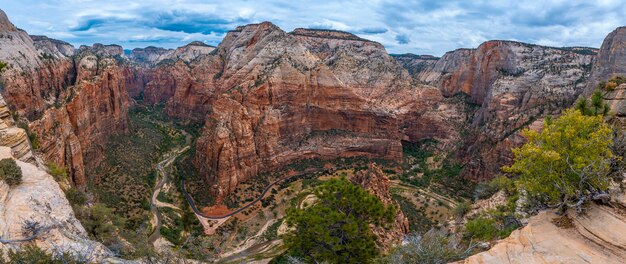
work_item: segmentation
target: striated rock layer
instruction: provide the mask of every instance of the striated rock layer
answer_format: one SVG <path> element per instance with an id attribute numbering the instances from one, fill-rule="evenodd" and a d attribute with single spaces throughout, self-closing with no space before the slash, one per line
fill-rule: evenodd
<path id="1" fill-rule="evenodd" d="M 126 132 L 128 125 L 128 108 L 130 103 L 128 91 L 134 87 L 143 84 L 136 69 L 132 68 L 123 56 L 123 51 L 120 46 L 95 44 L 92 48 L 84 46 L 77 50 L 67 43 L 41 36 L 30 36 L 10 23 L 3 12 L 0 12 L 0 48 L 0 60 L 8 62 L 9 66 L 1 73 L 2 85 L 2 93 L 9 107 L 3 115 L 8 116 L 12 111 L 14 116 L 19 118 L 18 122 L 26 123 L 33 136 L 37 137 L 44 160 L 68 167 L 76 185 L 83 188 L 86 184 L 85 173 L 85 166 L 95 166 L 103 160 L 106 138 L 113 134 Z M 16 157 L 22 159 L 20 152 L 25 152 L 28 141 L 23 130 L 12 128 L 3 135 L 4 140 L 13 140 L 6 143 L 12 146 Z"/>
<path id="2" fill-rule="evenodd" d="M 622 263 L 626 256 L 626 228 L 626 200 L 623 195 L 616 199 L 616 207 L 593 205 L 589 208 L 585 215 L 578 215 L 570 210 L 568 215 L 572 224 L 557 226 L 554 220 L 560 217 L 552 212 L 544 211 L 530 219 L 529 224 L 522 229 L 514 231 L 508 238 L 498 241 L 496 245 L 488 251 L 472 256 L 458 263 L 579 263 Z"/>
<path id="3" fill-rule="evenodd" d="M 573 48 L 554 48 L 509 41 L 489 41 L 482 44 L 476 49 L 461 49 L 446 53 L 441 59 L 413 74 L 418 81 L 439 87 L 443 95 L 447 97 L 457 94 L 464 94 L 468 96 L 468 100 L 476 105 L 471 124 L 467 129 L 467 136 L 463 140 L 463 144 L 457 158 L 464 166 L 463 176 L 476 180 L 488 179 L 498 172 L 500 167 L 510 161 L 512 157 L 510 150 L 524 141 L 516 132 L 548 114 L 558 114 L 563 109 L 570 106 L 586 87 L 595 57 L 593 49 Z M 405 56 L 404 61 L 405 67 L 412 67 Z"/>
<path id="4" fill-rule="evenodd" d="M 399 161 L 402 155 L 401 139 L 411 137 L 424 137 L 425 131 L 410 133 L 416 128 L 427 127 L 416 122 L 406 122 L 405 133 L 400 128 L 405 125 L 403 116 L 419 111 L 411 120 L 430 120 L 429 130 L 439 137 L 446 138 L 450 135 L 443 127 L 443 119 L 433 112 L 444 99 L 435 87 L 412 86 L 410 76 L 385 51 L 380 44 L 347 36 L 343 33 L 324 31 L 322 36 L 311 30 L 299 30 L 288 34 L 269 22 L 237 28 L 228 34 L 217 49 L 215 56 L 202 58 L 207 61 L 193 71 L 204 70 L 207 64 L 222 70 L 209 75 L 214 78 L 207 81 L 209 88 L 205 98 L 211 106 L 202 135 L 198 141 L 195 163 L 209 178 L 220 197 L 233 190 L 238 183 L 256 175 L 304 158 L 328 159 L 358 156 Z M 332 34 L 340 34 L 335 39 Z"/>
<path id="5" fill-rule="evenodd" d="M 43 230 L 35 239 L 29 241 L 40 248 L 58 253 L 70 253 L 78 258 L 96 262 L 112 256 L 112 253 L 101 244 L 88 239 L 88 235 L 80 223 L 75 217 L 72 209 L 60 187 L 51 175 L 35 165 L 17 160 L 17 164 L 23 173 L 22 183 L 14 187 L 10 187 L 0 180 L 0 241 L 0 252 L 19 249 L 22 243 L 12 241 L 23 239 L 31 235 L 24 228 L 25 221 L 37 222 Z M 0 150 L 0 159 L 13 158 L 10 148 L 2 146 Z"/>

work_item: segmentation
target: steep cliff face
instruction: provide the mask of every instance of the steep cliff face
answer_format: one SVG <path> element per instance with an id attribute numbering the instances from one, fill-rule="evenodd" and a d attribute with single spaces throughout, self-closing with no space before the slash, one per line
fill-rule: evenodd
<path id="1" fill-rule="evenodd" d="M 510 150 L 524 141 L 516 132 L 548 114 L 557 114 L 563 109 L 572 105 L 574 101 L 583 91 L 588 81 L 594 59 L 593 49 L 576 49 L 554 48 L 509 41 L 489 41 L 482 44 L 476 49 L 461 49 L 447 53 L 440 59 L 430 66 L 421 70 L 416 74 L 416 78 L 421 82 L 439 87 L 443 95 L 448 97 L 460 93 L 466 94 L 477 107 L 471 125 L 467 129 L 468 135 L 465 139 L 458 158 L 465 166 L 463 176 L 477 180 L 487 179 L 493 176 L 503 164 L 509 162 L 512 157 Z"/>
<path id="2" fill-rule="evenodd" d="M 590 95 L 595 90 L 598 83 L 602 81 L 605 81 L 616 75 L 626 75 L 626 27 L 619 27 L 610 33 L 604 40 L 598 53 L 597 58 L 593 66 L 593 72 L 585 90 L 585 95 Z"/>
<path id="3" fill-rule="evenodd" d="M 2 74 L 2 82 L 0 86 L 4 98 L 14 111 L 32 120 L 38 118 L 54 99 L 55 94 L 59 92 L 62 86 L 66 85 L 70 82 L 68 73 L 72 68 L 72 62 L 65 60 L 56 60 L 53 55 L 48 56 L 45 52 L 37 49 L 34 42 L 26 32 L 15 27 L 8 19 L 5 13 L 0 10 L 0 56 L 0 61 L 7 62 L 8 66 Z"/>
<path id="4" fill-rule="evenodd" d="M 137 48 L 132 50 L 128 57 L 134 62 L 148 66 L 153 66 L 160 63 L 165 64 L 170 63 L 174 63 L 179 60 L 181 60 L 188 63 L 200 56 L 211 53 L 216 48 L 202 42 L 194 41 L 184 46 L 174 49 L 167 49 L 150 46 L 146 48 Z"/>
<path id="5" fill-rule="evenodd" d="M 407 69 L 409 73 L 415 78 L 417 78 L 418 74 L 425 70 L 433 67 L 434 65 L 440 58 L 429 55 L 418 55 L 412 54 L 406 53 L 408 54 L 389 54 L 393 57 L 405 68 Z"/>
<path id="6" fill-rule="evenodd" d="M 129 126 L 128 111 L 130 102 L 127 89 L 137 84 L 134 78 L 125 78 L 129 75 L 133 76 L 134 69 L 128 68 L 122 56 L 123 52 L 120 46 L 114 46 L 95 45 L 92 47 L 82 46 L 73 58 L 76 68 L 76 80 L 74 85 L 64 88 L 57 98 L 58 104 L 47 109 L 40 118 L 30 123 L 31 130 L 35 131 L 40 138 L 41 150 L 46 161 L 67 165 L 77 185 L 82 186 L 86 183 L 85 174 L 85 166 L 96 167 L 104 158 L 104 150 L 107 137 L 114 134 L 126 132 Z"/>
<path id="7" fill-rule="evenodd" d="M 377 43 L 360 39 L 348 33 L 299 29 L 288 34 L 269 22 L 241 27 L 228 34 L 212 56 L 203 57 L 192 71 L 196 77 L 201 73 L 214 77 L 204 83 L 205 98 L 211 106 L 203 134 L 198 141 L 195 163 L 207 176 L 220 197 L 233 190 L 238 183 L 258 174 L 304 158 L 332 159 L 339 157 L 360 156 L 400 161 L 402 153 L 400 141 L 405 138 L 427 137 L 413 130 L 430 126 L 428 131 L 438 131 L 438 137 L 447 138 L 449 133 L 444 127 L 444 117 L 435 111 L 444 99 L 436 88 L 411 84 L 412 80 L 406 71 Z M 409 116 L 412 122 L 405 122 L 404 118 Z M 198 90 L 198 85 L 191 85 L 192 89 Z"/>
<path id="8" fill-rule="evenodd" d="M 36 222 L 42 228 L 38 235 L 27 243 L 32 243 L 45 250 L 56 253 L 70 253 L 78 258 L 98 262 L 114 255 L 101 244 L 90 240 L 85 230 L 76 218 L 70 205 L 66 199 L 65 195 L 53 177 L 44 170 L 31 163 L 27 163 L 17 160 L 17 164 L 23 173 L 22 184 L 12 187 L 0 180 L 0 251 L 19 249 L 24 244 L 14 241 L 26 238 L 32 235 L 24 227 L 26 221 Z M 13 158 L 10 147 L 0 146 L 0 159 Z"/>
<path id="9" fill-rule="evenodd" d="M 4 13 L 0 13 L 0 48 L 0 60 L 8 62 L 9 66 L 2 74 L 2 93 L 14 115 L 20 117 L 19 122 L 28 123 L 29 130 L 37 137 L 45 161 L 67 166 L 77 186 L 85 186 L 86 181 L 84 169 L 86 165 L 95 166 L 103 159 L 104 144 L 108 136 L 126 131 L 128 124 L 128 114 L 129 99 L 127 90 L 143 85 L 136 69 L 129 67 L 123 56 L 122 46 L 96 44 L 92 47 L 84 46 L 77 50 L 67 43 L 41 36 L 30 36 L 23 31 L 16 28 L 9 22 Z M 27 140 L 12 139 L 15 149 L 28 144 Z M 24 138 L 22 131 L 11 137 L 4 138 Z M 16 157 L 23 158 L 16 150 Z"/>

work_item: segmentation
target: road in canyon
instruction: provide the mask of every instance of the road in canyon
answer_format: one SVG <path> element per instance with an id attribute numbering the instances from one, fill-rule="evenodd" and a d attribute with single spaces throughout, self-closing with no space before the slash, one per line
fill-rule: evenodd
<path id="1" fill-rule="evenodd" d="M 151 202 L 150 207 L 151 212 L 156 220 L 156 224 L 153 232 L 150 236 L 148 241 L 152 244 L 160 238 L 160 229 L 162 225 L 162 218 L 161 214 L 158 209 L 157 204 L 157 198 L 162 188 L 168 179 L 168 174 L 164 168 L 170 166 L 175 159 L 191 147 L 188 145 L 181 149 L 175 150 L 166 154 L 167 158 L 159 162 L 156 167 L 157 174 L 157 180 L 150 202 Z M 159 175 L 161 179 L 158 179 Z"/>

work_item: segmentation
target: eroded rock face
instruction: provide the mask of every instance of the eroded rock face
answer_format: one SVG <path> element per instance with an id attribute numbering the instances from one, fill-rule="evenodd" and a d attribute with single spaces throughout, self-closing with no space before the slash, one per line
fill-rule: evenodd
<path id="1" fill-rule="evenodd" d="M 605 81 L 616 75 L 621 75 L 626 76 L 626 27 L 619 27 L 610 33 L 604 40 L 598 53 L 597 58 L 593 66 L 593 72 L 587 85 L 584 95 L 589 96 L 595 90 L 598 83 L 602 81 Z"/>
<path id="2" fill-rule="evenodd" d="M 31 130 L 36 132 L 39 138 L 44 160 L 67 166 L 70 171 L 76 185 L 84 187 L 86 183 L 85 172 L 85 166 L 96 167 L 104 158 L 104 151 L 107 138 L 112 135 L 127 132 L 129 124 L 128 110 L 130 102 L 127 89 L 136 84 L 134 78 L 129 79 L 125 77 L 133 74 L 134 69 L 128 67 L 121 60 L 118 46 L 111 47 L 96 45 L 90 48 L 82 47 L 74 58 L 76 65 L 76 81 L 74 85 L 68 87 L 57 97 L 61 102 L 58 106 L 48 108 L 41 117 L 30 124 Z"/>
<path id="3" fill-rule="evenodd" d="M 512 160 L 510 149 L 523 143 L 523 138 L 516 132 L 548 114 L 558 114 L 561 110 L 570 106 L 586 87 L 594 60 L 593 49 L 553 48 L 510 41 L 489 41 L 482 44 L 476 49 L 461 49 L 447 53 L 435 63 L 417 73 L 416 78 L 421 82 L 439 87 L 444 96 L 449 97 L 459 93 L 466 94 L 476 106 L 471 125 L 467 127 L 467 135 L 457 158 L 464 166 L 463 176 L 476 180 L 490 179 L 505 164 Z"/>
<path id="4" fill-rule="evenodd" d="M 574 212 L 567 212 L 571 223 L 565 226 L 558 226 L 553 223 L 556 218 L 561 217 L 550 211 L 544 211 L 530 218 L 528 225 L 521 229 L 513 232 L 508 238 L 498 241 L 496 245 L 488 251 L 472 256 L 458 263 L 602 263 L 622 263 L 626 256 L 626 237 L 622 234 L 626 233 L 626 220 L 624 216 L 626 211 L 624 195 L 616 199 L 616 206 L 612 207 L 592 204 L 585 215 L 578 215 Z"/>
<path id="5" fill-rule="evenodd" d="M 112 253 L 101 244 L 90 240 L 85 230 L 75 217 L 72 209 L 63 192 L 53 177 L 44 170 L 33 164 L 15 160 L 23 175 L 21 184 L 11 187 L 0 180 L 0 237 L 3 241 L 0 245 L 0 251 L 18 250 L 23 243 L 11 243 L 12 240 L 18 240 L 32 235 L 24 230 L 25 221 L 37 222 L 45 231 L 28 243 L 33 243 L 39 247 L 50 252 L 69 253 L 81 258 L 96 262 L 112 256 Z M 0 159 L 13 158 L 11 148 L 3 146 L 0 149 Z"/>
<path id="6" fill-rule="evenodd" d="M 407 69 L 409 73 L 416 78 L 420 72 L 424 71 L 434 66 L 440 58 L 429 55 L 420 55 L 410 54 L 391 54 L 403 67 Z"/>
<path id="7" fill-rule="evenodd" d="M 41 36 L 31 35 L 31 40 L 32 38 L 34 44 L 37 49 L 41 54 L 41 58 L 50 59 L 55 58 L 59 59 L 63 59 L 74 55 L 76 51 L 73 45 L 66 42 L 54 39 L 49 38 L 45 36 Z"/>
<path id="8" fill-rule="evenodd" d="M 0 96 L 0 146 L 5 146 L 11 148 L 11 152 L 13 157 L 24 162 L 34 162 L 35 160 L 31 148 L 28 135 L 24 129 L 16 127 L 15 123 L 9 109 L 1 95 Z"/>
<path id="9" fill-rule="evenodd" d="M 383 172 L 380 166 L 373 163 L 369 165 L 367 170 L 358 171 L 354 176 L 350 178 L 350 181 L 368 191 L 380 199 L 385 206 L 395 206 L 399 209 L 399 205 L 392 199 L 390 189 L 390 180 Z M 409 231 L 409 224 L 408 219 L 401 210 L 398 210 L 392 228 L 373 227 L 373 232 L 378 238 L 377 245 L 385 251 L 387 251 L 394 245 L 398 245 L 402 239 Z"/>
<path id="10" fill-rule="evenodd" d="M 126 132 L 128 125 L 128 107 L 130 103 L 128 92 L 134 87 L 143 85 L 140 74 L 126 62 L 121 46 L 96 44 L 91 47 L 83 46 L 77 51 L 68 43 L 39 36 L 30 36 L 25 32 L 16 28 L 9 22 L 4 13 L 0 13 L 0 48 L 0 60 L 8 62 L 9 66 L 1 75 L 3 86 L 3 95 L 10 109 L 3 114 L 8 116 L 12 110 L 14 116 L 20 117 L 20 122 L 28 123 L 29 129 L 38 138 L 44 160 L 68 167 L 76 185 L 83 188 L 86 183 L 84 166 L 95 166 L 104 159 L 104 144 L 109 135 Z M 24 131 L 12 127 L 4 137 L 13 148 L 17 158 L 29 160 L 19 153 L 24 152 L 28 141 Z"/>
<path id="11" fill-rule="evenodd" d="M 399 161 L 402 154 L 401 139 L 415 140 L 432 136 L 449 139 L 453 133 L 445 129 L 448 113 L 436 111 L 446 103 L 437 88 L 412 84 L 411 77 L 384 49 L 380 44 L 333 31 L 298 30 L 288 34 L 269 22 L 237 28 L 228 34 L 213 56 L 206 56 L 192 63 L 192 75 L 196 79 L 182 91 L 194 91 L 187 94 L 196 95 L 204 91 L 202 96 L 211 106 L 203 133 L 198 142 L 195 163 L 207 176 L 207 181 L 214 184 L 215 191 L 221 197 L 235 188 L 238 183 L 256 175 L 304 158 L 333 159 L 339 157 L 359 156 Z M 182 92 L 176 89 L 173 102 Z"/>
<path id="12" fill-rule="evenodd" d="M 129 58 L 134 62 L 149 66 L 154 66 L 159 63 L 166 64 L 172 64 L 179 60 L 181 60 L 188 63 L 202 55 L 209 54 L 216 48 L 199 41 L 194 41 L 184 46 L 174 49 L 167 49 L 150 46 L 146 48 L 139 48 L 133 49 L 129 55 Z"/>

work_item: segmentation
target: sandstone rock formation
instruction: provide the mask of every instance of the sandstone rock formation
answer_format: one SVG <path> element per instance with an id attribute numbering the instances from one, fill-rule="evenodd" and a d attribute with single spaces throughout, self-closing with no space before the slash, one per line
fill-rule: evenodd
<path id="1" fill-rule="evenodd" d="M 469 100 L 476 105 L 476 110 L 473 114 L 471 124 L 466 131 L 468 135 L 465 139 L 458 156 L 458 160 L 465 165 L 463 175 L 468 178 L 479 180 L 490 178 L 513 157 L 509 150 L 524 141 L 516 132 L 536 120 L 550 114 L 557 114 L 563 109 L 572 105 L 574 101 L 583 91 L 587 84 L 594 59 L 594 49 L 572 48 L 554 48 L 509 41 L 489 41 L 482 44 L 476 49 L 461 49 L 446 53 L 443 57 L 429 67 L 423 69 L 415 74 L 418 81 L 439 87 L 443 95 L 448 97 L 461 93 L 467 95 Z M 411 63 L 404 62 L 405 67 L 411 67 Z"/>
<path id="2" fill-rule="evenodd" d="M 509 237 L 497 242 L 495 246 L 488 251 L 472 256 L 458 263 L 578 263 L 622 263 L 626 256 L 626 227 L 626 200 L 623 195 L 616 199 L 614 207 L 595 205 L 591 205 L 589 209 L 585 215 L 577 215 L 573 211 L 568 212 L 568 218 L 562 219 L 551 211 L 543 211 L 538 215 L 531 218 L 527 226 L 519 230 L 514 231 Z M 554 223 L 559 222 L 560 227 Z"/>
<path id="3" fill-rule="evenodd" d="M 63 88 L 57 97 L 55 105 L 46 109 L 40 118 L 31 121 L 30 127 L 39 137 L 44 160 L 67 166 L 69 168 L 75 184 L 79 186 L 86 186 L 85 166 L 95 167 L 103 160 L 106 140 L 111 135 L 127 131 L 129 123 L 128 112 L 130 101 L 127 89 L 135 85 L 141 85 L 135 83 L 136 79 L 125 77 L 133 74 L 134 70 L 124 64 L 123 52 L 120 46 L 106 46 L 97 44 L 92 47 L 82 46 L 72 58 L 75 71 L 71 85 Z"/>
<path id="4" fill-rule="evenodd" d="M 348 33 L 299 29 L 288 34 L 269 22 L 241 27 L 228 33 L 213 56 L 205 56 L 191 63 L 193 79 L 175 89 L 168 105 L 171 112 L 176 112 L 184 116 L 188 113 L 209 113 L 203 133 L 198 142 L 195 163 L 208 177 L 207 181 L 213 184 L 220 197 L 233 190 L 238 183 L 256 175 L 304 158 L 332 159 L 339 157 L 361 156 L 399 161 L 401 157 L 401 140 L 417 140 L 429 137 L 452 138 L 457 132 L 446 130 L 449 113 L 438 110 L 449 109 L 437 88 L 413 84 L 410 76 L 384 49 L 379 43 L 363 40 Z M 176 102 L 192 102 L 183 109 Z M 199 107 L 210 103 L 210 110 Z M 187 74 L 177 70 L 174 76 Z"/>
<path id="5" fill-rule="evenodd" d="M 358 171 L 354 176 L 350 178 L 351 182 L 361 187 L 377 197 L 387 206 L 395 206 L 399 209 L 399 205 L 392 199 L 390 189 L 390 179 L 383 173 L 382 168 L 373 163 L 369 165 L 367 170 Z M 409 224 L 408 219 L 401 210 L 398 210 L 394 222 L 390 228 L 376 227 L 373 228 L 373 232 L 378 238 L 377 243 L 379 247 L 386 251 L 390 249 L 392 245 L 398 245 L 402 239 L 409 231 Z"/>
<path id="6" fill-rule="evenodd" d="M 43 249 L 61 253 L 66 252 L 93 262 L 99 261 L 112 255 L 104 246 L 99 243 L 89 240 L 86 232 L 80 223 L 75 217 L 72 209 L 65 197 L 64 193 L 51 175 L 35 165 L 17 160 L 18 165 L 23 172 L 22 183 L 14 187 L 10 187 L 0 180 L 0 251 L 20 249 L 18 248 L 25 243 L 16 241 L 31 236 L 24 228 L 25 221 L 37 222 L 43 231 L 35 239 L 28 241 Z M 13 158 L 10 147 L 0 146 L 0 159 Z"/>
<path id="7" fill-rule="evenodd" d="M 602 81 L 605 81 L 616 75 L 626 75 L 626 27 L 619 27 L 610 33 L 604 40 L 598 53 L 597 58 L 593 66 L 593 72 L 585 90 L 585 95 L 590 95 L 595 90 L 598 83 Z"/>
<path id="8" fill-rule="evenodd" d="M 7 105 L 0 94 L 0 146 L 5 146 L 11 148 L 12 156 L 24 162 L 34 162 L 35 160 L 31 148 L 28 135 L 24 129 L 16 127 Z"/>
<path id="9" fill-rule="evenodd" d="M 202 55 L 209 54 L 216 48 L 199 41 L 194 41 L 184 46 L 174 49 L 167 49 L 150 46 L 146 48 L 139 48 L 133 49 L 129 55 L 129 59 L 137 63 L 149 66 L 153 66 L 160 63 L 174 63 L 180 60 L 188 63 Z"/>
<path id="10" fill-rule="evenodd" d="M 408 53 L 406 54 L 389 54 L 393 57 L 405 68 L 406 68 L 411 75 L 416 79 L 420 72 L 424 71 L 432 67 L 440 58 L 429 55 L 417 55 Z"/>

